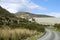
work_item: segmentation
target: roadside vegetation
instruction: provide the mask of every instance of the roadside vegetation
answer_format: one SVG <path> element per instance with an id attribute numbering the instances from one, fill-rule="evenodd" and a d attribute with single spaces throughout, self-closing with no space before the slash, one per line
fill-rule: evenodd
<path id="1" fill-rule="evenodd" d="M 35 22 L 31 22 L 25 19 L 18 19 L 20 20 L 19 23 L 19 25 L 17 21 L 13 21 L 13 23 L 9 23 L 8 21 L 8 25 L 6 22 L 5 25 L 2 21 L 0 22 L 4 24 L 0 24 L 0 39 L 3 40 L 19 40 L 17 39 L 22 40 L 24 40 L 29 37 L 36 35 L 42 32 L 43 34 L 45 31 L 44 26 L 39 24 Z M 7 36 L 6 37 L 6 35 L 7 35 Z"/>
<path id="2" fill-rule="evenodd" d="M 26 19 L 21 18 L 17 18 L 15 15 L 10 13 L 6 10 L 1 7 L 0 8 L 0 40 L 24 40 L 29 37 L 36 35 L 40 33 L 44 33 L 45 31 L 44 26 L 45 28 L 45 25 L 39 24 L 34 21 L 35 22 L 32 22 Z"/>
<path id="3" fill-rule="evenodd" d="M 14 29 L 0 29 L 0 40 L 25 40 L 26 38 L 37 34 L 37 31 L 26 29 L 19 29 L 21 28 L 17 29 L 18 28 Z"/>
<path id="4" fill-rule="evenodd" d="M 57 32 L 60 32 L 60 23 L 55 23 L 57 24 L 51 25 L 45 28 L 47 28 L 53 30 Z"/>
<path id="5" fill-rule="evenodd" d="M 53 27 L 57 30 L 55 31 L 59 31 L 60 33 L 60 24 L 55 24 Z"/>

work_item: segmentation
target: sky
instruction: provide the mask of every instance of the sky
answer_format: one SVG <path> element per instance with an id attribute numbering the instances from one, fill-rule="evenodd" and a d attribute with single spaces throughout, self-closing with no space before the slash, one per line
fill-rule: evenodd
<path id="1" fill-rule="evenodd" d="M 57 17 L 60 17 L 60 0 L 0 0 L 0 6 L 1 6 L 7 10 L 12 13 L 21 12 L 28 12 L 36 14 L 42 14 L 49 15 Z"/>

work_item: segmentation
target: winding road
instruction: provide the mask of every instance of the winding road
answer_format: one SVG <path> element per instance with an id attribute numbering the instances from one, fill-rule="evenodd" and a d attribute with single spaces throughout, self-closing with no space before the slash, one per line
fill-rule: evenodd
<path id="1" fill-rule="evenodd" d="M 60 40 L 60 33 L 58 32 L 53 31 L 48 29 L 46 29 L 46 34 L 42 37 L 36 40 Z M 52 25 L 56 23 L 60 23 L 59 19 L 60 20 L 59 18 L 44 18 L 34 17 L 35 21 L 40 24 L 48 25 Z"/>
<path id="2" fill-rule="evenodd" d="M 42 37 L 36 40 L 60 40 L 60 33 L 58 32 L 57 32 L 50 30 L 46 29 L 46 34 Z"/>

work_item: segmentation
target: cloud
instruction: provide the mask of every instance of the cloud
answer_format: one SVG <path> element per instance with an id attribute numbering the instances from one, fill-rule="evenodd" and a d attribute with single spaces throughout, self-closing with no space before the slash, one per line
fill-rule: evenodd
<path id="1" fill-rule="evenodd" d="M 38 10 L 44 10 L 47 9 L 41 6 L 36 5 L 36 4 L 32 2 L 27 6 L 26 4 L 27 8 Z"/>
<path id="2" fill-rule="evenodd" d="M 60 12 L 44 12 L 42 13 L 38 13 L 36 14 L 48 15 L 56 17 L 60 17 Z"/>
<path id="3" fill-rule="evenodd" d="M 15 12 L 14 13 L 18 11 L 19 11 L 23 10 L 21 11 L 25 10 L 23 11 L 27 10 L 25 11 L 32 10 L 45 10 L 47 9 L 34 3 L 30 0 L 1 0 L 0 3 L 1 6 L 11 12 Z"/>
<path id="4" fill-rule="evenodd" d="M 56 17 L 60 17 L 60 13 L 54 12 L 50 12 L 52 13 L 47 13 L 47 15 L 55 16 Z"/>
<path id="5" fill-rule="evenodd" d="M 39 14 L 43 14 L 52 16 L 56 17 L 60 17 L 60 13 L 54 12 L 47 12 L 45 13 L 37 13 Z"/>

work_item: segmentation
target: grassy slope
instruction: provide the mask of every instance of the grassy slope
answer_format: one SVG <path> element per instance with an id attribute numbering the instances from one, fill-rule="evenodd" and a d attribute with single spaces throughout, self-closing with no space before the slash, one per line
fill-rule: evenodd
<path id="1" fill-rule="evenodd" d="M 45 30 L 44 31 L 44 26 L 42 25 L 40 25 L 34 22 L 30 22 L 26 19 L 18 18 L 15 17 L 15 15 L 10 13 L 6 10 L 1 7 L 0 8 L 0 35 L 1 33 L 0 38 L 1 40 L 5 40 L 3 39 L 7 40 L 10 39 L 8 40 L 13 40 L 14 39 L 15 40 L 20 39 L 21 40 L 33 35 L 37 34 L 39 32 L 44 32 Z M 19 19 L 19 25 L 18 23 L 17 19 L 18 21 Z M 11 23 L 11 21 L 12 21 L 12 22 Z M 3 25 L 4 25 L 4 26 L 3 27 Z M 27 34 L 27 32 L 28 32 L 28 33 Z M 19 36 L 18 37 L 18 35 L 19 35 Z"/>
<path id="2" fill-rule="evenodd" d="M 27 12 L 17 12 L 15 15 L 19 17 L 23 15 L 26 15 L 24 16 L 28 15 L 28 17 L 54 17 L 52 16 L 46 15 L 38 14 L 34 14 Z"/>
<path id="3" fill-rule="evenodd" d="M 16 16 L 13 14 L 12 14 L 5 9 L 0 6 L 0 17 L 11 17 L 9 18 L 14 17 Z"/>

